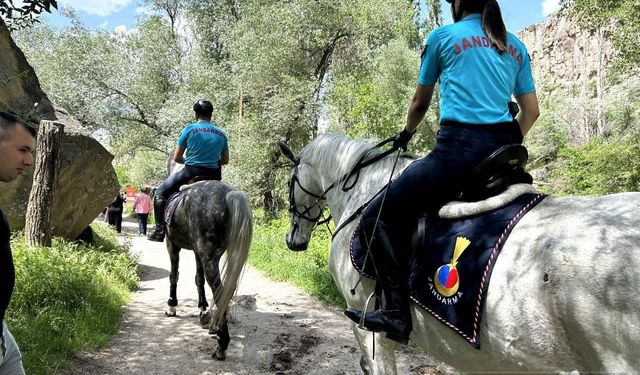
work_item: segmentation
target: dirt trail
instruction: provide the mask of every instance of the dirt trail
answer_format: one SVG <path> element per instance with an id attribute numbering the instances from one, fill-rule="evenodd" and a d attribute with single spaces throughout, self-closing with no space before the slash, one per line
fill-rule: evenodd
<path id="1" fill-rule="evenodd" d="M 73 369 L 65 374 L 283 374 L 316 374 L 320 375 L 361 374 L 359 363 L 360 355 L 348 321 L 339 310 L 320 303 L 290 284 L 271 281 L 254 269 L 247 267 L 240 285 L 229 325 L 231 341 L 225 362 L 210 358 L 216 342 L 198 323 L 197 293 L 195 287 L 195 264 L 193 252 L 183 250 L 181 254 L 180 277 L 177 291 L 179 302 L 177 318 L 168 318 L 164 316 L 169 289 L 169 261 L 164 244 L 149 242 L 145 238 L 136 236 L 137 224 L 124 221 L 122 240 L 130 243 L 132 252 L 139 256 L 142 273 L 140 287 L 133 295 L 132 301 L 127 305 L 121 330 L 112 337 L 107 348 L 79 356 Z M 444 367 L 417 350 L 404 346 L 399 353 L 399 374 L 431 374 L 450 373 Z"/>

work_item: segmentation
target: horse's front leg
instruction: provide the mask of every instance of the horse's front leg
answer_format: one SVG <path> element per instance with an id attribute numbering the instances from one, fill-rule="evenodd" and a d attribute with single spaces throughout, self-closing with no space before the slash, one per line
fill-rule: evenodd
<path id="1" fill-rule="evenodd" d="M 206 293 L 204 287 L 205 283 L 204 278 L 204 270 L 200 258 L 196 252 L 194 252 L 195 256 L 196 266 L 196 270 L 195 283 L 197 287 L 198 297 L 198 307 L 200 310 L 199 316 L 200 318 L 200 323 L 203 327 L 209 324 L 210 318 L 208 311 L 208 307 L 209 305 L 206 298 Z"/>
<path id="2" fill-rule="evenodd" d="M 375 333 L 360 329 L 356 323 L 352 323 L 352 327 L 354 334 L 362 353 L 360 364 L 364 374 L 371 375 L 397 375 L 395 353 L 396 343 L 384 337 L 384 333 Z"/>
<path id="3" fill-rule="evenodd" d="M 168 308 L 164 315 L 170 317 L 176 317 L 176 309 L 178 302 L 176 291 L 179 274 L 178 267 L 179 269 L 179 257 L 180 247 L 173 245 L 167 240 L 166 243 L 167 248 L 171 264 L 170 275 L 169 277 L 170 281 L 170 296 L 168 302 Z"/>

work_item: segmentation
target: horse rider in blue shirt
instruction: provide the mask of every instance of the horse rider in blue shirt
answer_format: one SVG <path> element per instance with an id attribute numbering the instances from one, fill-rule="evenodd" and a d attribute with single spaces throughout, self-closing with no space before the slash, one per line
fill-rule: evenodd
<path id="1" fill-rule="evenodd" d="M 405 127 L 395 139 L 394 146 L 406 149 L 407 145 L 430 105 L 435 84 L 439 81 L 441 118 L 439 131 L 434 149 L 428 155 L 412 164 L 394 181 L 389 185 L 384 206 L 381 211 L 382 195 L 366 209 L 361 220 L 361 238 L 372 239 L 369 249 L 373 260 L 378 267 L 378 280 L 385 296 L 384 308 L 365 313 L 363 324 L 369 330 L 386 332 L 386 337 L 407 344 L 412 327 L 408 298 L 408 271 L 411 230 L 420 216 L 425 212 L 436 215 L 439 208 L 446 202 L 455 198 L 464 185 L 464 180 L 480 162 L 504 145 L 520 143 L 540 114 L 530 64 L 530 59 L 525 46 L 514 34 L 507 33 L 497 0 L 448 0 L 455 23 L 435 29 L 427 38 L 422 55 L 418 84 L 410 106 Z M 510 113 L 508 104 L 513 96 L 522 109 L 515 119 Z M 349 308 L 345 314 L 355 322 L 359 323 L 363 312 Z"/>
<path id="2" fill-rule="evenodd" d="M 164 242 L 165 230 L 164 224 L 165 218 L 165 207 L 167 199 L 174 193 L 179 190 L 180 186 L 188 182 L 197 176 L 215 180 L 221 180 L 221 166 L 229 164 L 229 154 L 228 139 L 224 130 L 211 122 L 213 107 L 211 102 L 206 100 L 200 100 L 195 103 L 193 108 L 197 121 L 186 126 L 179 135 L 173 156 L 173 160 L 177 163 L 184 164 L 184 168 L 166 179 L 156 190 L 154 201 L 154 215 L 156 223 L 153 232 L 148 235 L 148 241 Z"/>

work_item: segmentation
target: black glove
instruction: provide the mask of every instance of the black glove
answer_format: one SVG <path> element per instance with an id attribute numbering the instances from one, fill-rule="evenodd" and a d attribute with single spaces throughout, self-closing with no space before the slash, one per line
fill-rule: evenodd
<path id="1" fill-rule="evenodd" d="M 407 146 L 412 137 L 415 132 L 414 130 L 414 133 L 409 133 L 406 129 L 406 128 L 399 132 L 396 136 L 393 142 L 393 147 L 396 149 L 400 148 L 404 151 L 407 151 Z"/>

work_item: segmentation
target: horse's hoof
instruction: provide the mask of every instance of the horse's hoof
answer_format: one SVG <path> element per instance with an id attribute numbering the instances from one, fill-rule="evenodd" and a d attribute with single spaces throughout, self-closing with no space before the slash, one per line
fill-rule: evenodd
<path id="1" fill-rule="evenodd" d="M 363 374 L 367 375 L 371 375 L 370 367 L 366 358 L 364 355 L 362 355 L 360 361 L 360 366 L 363 372 Z"/>
<path id="2" fill-rule="evenodd" d="M 175 306 L 170 306 L 166 312 L 165 310 L 165 316 L 170 317 L 176 317 L 177 313 L 176 314 L 177 310 Z"/>
<path id="3" fill-rule="evenodd" d="M 204 328 L 208 328 L 210 324 L 211 320 L 211 316 L 208 311 L 202 311 L 200 312 L 199 321 L 200 325 Z"/>
<path id="4" fill-rule="evenodd" d="M 212 358 L 216 359 L 217 360 L 222 361 L 226 359 L 226 351 L 224 351 L 219 348 L 212 354 Z"/>

